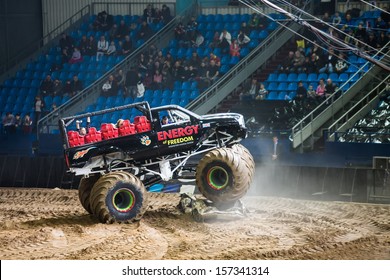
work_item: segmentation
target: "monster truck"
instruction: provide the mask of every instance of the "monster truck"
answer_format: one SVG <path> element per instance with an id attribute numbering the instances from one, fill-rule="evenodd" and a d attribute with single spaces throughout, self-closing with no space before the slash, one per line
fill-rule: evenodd
<path id="1" fill-rule="evenodd" d="M 200 116 L 184 108 L 174 105 L 151 108 L 147 101 L 59 119 L 59 126 L 63 141 L 65 162 L 69 170 L 77 176 L 82 176 L 79 186 L 79 195 L 80 201 L 85 210 L 94 215 L 103 223 L 122 222 L 131 222 L 140 220 L 148 206 L 148 188 L 160 181 L 188 178 L 194 179 L 201 194 L 215 203 L 216 207 L 222 208 L 231 206 L 247 192 L 252 181 L 254 170 L 254 161 L 248 150 L 238 143 L 247 136 L 243 116 L 235 113 L 213 114 Z M 71 128 L 74 123 L 89 118 L 92 125 L 84 137 Z M 122 125 L 118 126 L 111 123 L 99 123 L 103 116 L 115 116 L 121 116 Z M 100 130 L 95 129 L 100 125 Z"/>

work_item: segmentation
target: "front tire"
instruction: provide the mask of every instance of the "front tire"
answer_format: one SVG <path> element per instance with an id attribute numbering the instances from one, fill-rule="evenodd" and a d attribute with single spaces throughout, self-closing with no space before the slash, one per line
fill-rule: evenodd
<path id="1" fill-rule="evenodd" d="M 147 194 L 143 183 L 135 175 L 121 171 L 115 171 L 107 174 L 101 177 L 95 184 L 91 191 L 90 202 L 93 213 L 102 223 L 125 222 L 133 222 L 141 219 L 147 208 Z"/>
<path id="2" fill-rule="evenodd" d="M 247 164 L 250 169 L 251 175 L 253 177 L 255 170 L 255 162 L 252 155 L 248 149 L 246 147 L 241 144 L 235 144 L 231 146 L 231 149 L 242 155 L 241 156 L 245 159 L 245 160 Z"/>
<path id="3" fill-rule="evenodd" d="M 232 206 L 236 201 L 244 196 L 249 189 L 252 179 L 251 168 L 245 160 L 243 156 L 229 148 L 218 148 L 207 153 L 200 161 L 197 167 L 196 174 L 196 183 L 201 193 L 208 199 L 212 200 L 218 208 L 226 208 Z"/>

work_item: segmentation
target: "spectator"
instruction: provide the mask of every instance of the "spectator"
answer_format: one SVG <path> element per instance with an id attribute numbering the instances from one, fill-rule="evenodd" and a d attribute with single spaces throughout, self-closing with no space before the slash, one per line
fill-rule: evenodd
<path id="1" fill-rule="evenodd" d="M 83 85 L 81 81 L 79 80 L 78 75 L 74 75 L 70 85 L 71 85 L 71 91 L 70 95 L 73 96 L 77 94 L 81 91 L 83 90 Z"/>
<path id="2" fill-rule="evenodd" d="M 337 58 L 332 48 L 329 48 L 328 50 L 328 54 L 326 55 L 324 55 L 323 60 L 322 62 L 324 63 L 323 67 L 319 69 L 319 72 L 322 73 L 326 72 L 327 73 L 333 73 L 334 69 L 334 66 L 337 60 Z"/>
<path id="3" fill-rule="evenodd" d="M 357 25 L 359 26 L 355 29 L 354 34 L 355 39 L 356 39 L 360 41 L 365 41 L 367 36 L 366 28 L 362 25 L 365 23 L 361 22 Z"/>
<path id="4" fill-rule="evenodd" d="M 175 28 L 174 30 L 175 38 L 177 41 L 181 41 L 185 40 L 186 34 L 186 32 L 184 26 L 182 22 L 179 22 L 179 23 Z"/>
<path id="5" fill-rule="evenodd" d="M 263 100 L 267 98 L 268 92 L 265 88 L 264 84 L 262 83 L 260 83 L 260 86 L 257 94 L 255 98 L 257 100 Z"/>
<path id="6" fill-rule="evenodd" d="M 259 86 L 257 80 L 258 79 L 253 78 L 248 86 L 245 86 L 243 91 L 240 96 L 240 100 L 253 100 L 257 97 L 259 90 Z"/>
<path id="7" fill-rule="evenodd" d="M 57 104 L 54 102 L 53 101 L 51 108 L 51 112 L 55 112 L 54 113 L 55 116 L 59 116 L 59 113 L 55 110 L 57 110 Z"/>
<path id="8" fill-rule="evenodd" d="M 15 131 L 18 133 L 20 133 L 22 128 L 22 120 L 20 114 L 21 113 L 17 113 L 15 116 Z"/>
<path id="9" fill-rule="evenodd" d="M 86 55 L 93 56 L 95 56 L 97 53 L 97 44 L 93 36 L 92 35 L 89 37 L 88 44 L 87 44 L 85 49 L 86 51 Z"/>
<path id="10" fill-rule="evenodd" d="M 196 31 L 196 35 L 195 40 L 191 40 L 192 46 L 196 48 L 201 47 L 204 42 L 204 38 L 202 34 L 200 33 L 202 32 Z"/>
<path id="11" fill-rule="evenodd" d="M 80 51 L 76 46 L 73 51 L 73 53 L 71 59 L 69 61 L 70 64 L 78 63 L 83 61 L 83 58 Z"/>
<path id="12" fill-rule="evenodd" d="M 381 49 L 388 43 L 389 39 L 388 35 L 387 37 L 384 31 L 380 32 L 377 42 L 377 48 Z M 387 51 L 385 50 L 384 52 L 386 53 Z"/>
<path id="13" fill-rule="evenodd" d="M 182 66 L 180 61 L 178 59 L 173 66 L 172 69 L 172 75 L 175 80 L 178 80 L 183 81 L 184 79 L 184 68 Z"/>
<path id="14" fill-rule="evenodd" d="M 106 54 L 109 56 L 111 55 L 115 55 L 116 53 L 116 48 L 114 40 L 113 42 L 112 40 L 109 46 Z"/>
<path id="15" fill-rule="evenodd" d="M 210 64 L 206 73 L 206 78 L 209 85 L 214 83 L 218 78 L 219 74 L 219 67 L 216 65 L 214 60 L 212 60 L 211 59 Z"/>
<path id="16" fill-rule="evenodd" d="M 240 29 L 238 36 L 237 41 L 240 47 L 246 47 L 250 41 L 250 38 L 241 30 Z"/>
<path id="17" fill-rule="evenodd" d="M 237 41 L 238 40 L 233 40 L 230 46 L 230 54 L 231 56 L 235 56 L 240 57 L 240 47 Z"/>
<path id="18" fill-rule="evenodd" d="M 193 50 L 191 58 L 187 61 L 189 65 L 193 66 L 193 68 L 198 68 L 200 66 L 201 62 L 201 60 L 197 52 Z"/>
<path id="19" fill-rule="evenodd" d="M 10 112 L 7 112 L 3 119 L 2 124 L 3 122 L 4 133 L 9 134 L 14 134 L 15 132 L 15 119 L 14 115 Z"/>
<path id="20" fill-rule="evenodd" d="M 116 37 L 117 32 L 118 28 L 117 24 L 114 24 L 108 33 L 108 37 L 109 41 L 118 40 Z"/>
<path id="21" fill-rule="evenodd" d="M 332 21 L 332 25 L 336 28 L 338 28 L 341 24 L 342 20 L 340 15 L 339 12 L 336 12 L 333 17 Z"/>
<path id="22" fill-rule="evenodd" d="M 311 99 L 315 100 L 317 96 L 316 92 L 313 87 L 314 86 L 310 84 L 308 87 L 307 93 L 307 97 L 310 99 Z"/>
<path id="23" fill-rule="evenodd" d="M 129 28 L 126 24 L 124 20 L 121 20 L 119 26 L 118 26 L 115 34 L 115 38 L 119 40 L 121 40 L 125 39 L 126 36 L 130 33 L 130 29 Z"/>
<path id="24" fill-rule="evenodd" d="M 126 35 L 125 38 L 125 40 L 122 45 L 122 54 L 126 56 L 127 55 L 128 55 L 132 52 L 133 46 L 132 47 L 132 42 L 129 35 Z"/>
<path id="25" fill-rule="evenodd" d="M 65 48 L 61 50 L 61 64 L 68 63 L 71 58 L 72 57 L 70 53 L 70 49 L 66 48 Z"/>
<path id="26" fill-rule="evenodd" d="M 377 46 L 377 41 L 374 33 L 372 32 L 370 32 L 366 41 L 364 42 L 369 46 L 366 46 L 367 53 L 368 52 L 374 54 L 375 54 Z"/>
<path id="27" fill-rule="evenodd" d="M 325 93 L 326 91 L 325 82 L 323 78 L 321 78 L 317 87 L 316 92 L 316 96 L 317 100 L 318 100 L 322 101 L 321 100 L 325 99 Z"/>
<path id="28" fill-rule="evenodd" d="M 93 25 L 95 29 L 96 30 L 105 32 L 110 30 L 112 27 L 114 20 L 113 21 L 113 16 L 108 14 L 106 11 L 103 11 L 98 14 L 94 23 L 93 24 Z"/>
<path id="29" fill-rule="evenodd" d="M 257 30 L 257 29 L 259 25 L 259 21 L 257 13 L 253 13 L 251 16 L 250 20 L 249 18 L 248 26 L 250 31 Z"/>
<path id="30" fill-rule="evenodd" d="M 295 50 L 292 66 L 290 69 L 290 72 L 302 72 L 302 68 L 303 68 L 305 62 L 305 58 L 303 54 L 298 50 L 296 52 Z"/>
<path id="31" fill-rule="evenodd" d="M 59 41 L 59 45 L 61 49 L 61 51 L 65 49 L 69 50 L 73 49 L 74 45 L 73 43 L 73 39 L 71 37 L 64 33 L 62 33 Z"/>
<path id="32" fill-rule="evenodd" d="M 34 127 L 37 128 L 38 121 L 40 120 L 43 109 L 45 105 L 43 101 L 40 96 L 41 95 L 37 95 L 35 100 L 34 107 L 35 116 L 34 120 L 35 122 Z"/>
<path id="33" fill-rule="evenodd" d="M 157 69 L 156 69 L 153 76 L 152 88 L 156 90 L 158 89 L 162 89 L 162 83 L 163 77 L 159 70 Z"/>
<path id="34" fill-rule="evenodd" d="M 195 39 L 196 37 L 196 33 L 198 25 L 198 24 L 194 16 L 192 16 L 190 20 L 187 24 L 186 35 L 188 40 Z"/>
<path id="35" fill-rule="evenodd" d="M 345 60 L 344 55 L 343 53 L 340 53 L 338 57 L 338 59 L 335 65 L 335 72 L 339 74 L 344 72 L 344 71 L 348 69 L 348 66 Z"/>
<path id="36" fill-rule="evenodd" d="M 86 35 L 83 35 L 79 43 L 78 48 L 80 51 L 82 56 L 86 55 L 90 55 L 87 48 L 89 43 L 87 39 Z"/>
<path id="37" fill-rule="evenodd" d="M 143 21 L 147 22 L 149 24 L 153 23 L 153 21 L 155 17 L 155 11 L 152 5 L 153 4 L 148 4 L 146 9 L 144 9 L 143 16 Z"/>
<path id="38" fill-rule="evenodd" d="M 152 35 L 153 32 L 152 31 L 149 25 L 146 21 L 143 21 L 139 30 L 138 35 L 138 39 L 141 39 L 145 41 L 149 39 Z"/>
<path id="39" fill-rule="evenodd" d="M 280 72 L 289 73 L 292 66 L 293 66 L 294 58 L 294 52 L 292 51 L 290 51 L 286 59 L 283 60 L 283 64 L 279 66 L 279 70 Z"/>
<path id="40" fill-rule="evenodd" d="M 221 48 L 224 53 L 228 52 L 229 48 L 231 44 L 231 35 L 225 28 L 220 35 L 219 40 L 219 47 Z"/>
<path id="41" fill-rule="evenodd" d="M 258 17 L 258 20 L 257 29 L 263 30 L 267 28 L 268 24 L 268 21 L 266 17 L 262 14 L 261 13 Z"/>
<path id="42" fill-rule="evenodd" d="M 161 21 L 165 24 L 169 23 L 172 18 L 170 9 L 167 5 L 163 4 L 162 6 L 161 17 Z"/>
<path id="43" fill-rule="evenodd" d="M 325 97 L 327 98 L 332 95 L 336 91 L 337 87 L 332 81 L 329 77 L 327 80 L 327 82 L 325 86 Z"/>
<path id="44" fill-rule="evenodd" d="M 67 80 L 65 83 L 64 88 L 63 86 L 63 91 L 62 91 L 65 96 L 71 96 L 72 94 L 72 89 L 71 80 Z"/>
<path id="45" fill-rule="evenodd" d="M 215 55 L 215 54 L 211 52 L 210 54 L 210 58 L 209 62 L 214 61 L 216 66 L 219 67 L 220 67 L 220 58 Z"/>
<path id="46" fill-rule="evenodd" d="M 379 33 L 380 32 L 384 31 L 388 29 L 388 22 L 386 22 L 380 17 L 379 17 L 375 20 L 374 27 L 375 32 Z"/>
<path id="47" fill-rule="evenodd" d="M 117 81 L 118 89 L 122 90 L 123 93 L 127 92 L 126 91 L 126 78 L 124 74 L 122 69 L 119 69 L 114 76 L 115 80 Z"/>
<path id="48" fill-rule="evenodd" d="M 118 87 L 117 82 L 114 77 L 113 75 L 110 75 L 107 81 L 103 84 L 102 88 L 102 92 L 103 96 L 107 97 L 111 96 L 115 96 L 116 95 L 118 91 Z"/>
<path id="49" fill-rule="evenodd" d="M 63 87 L 62 83 L 59 79 L 55 79 L 54 81 L 53 90 L 53 96 L 61 96 L 63 92 L 62 93 Z"/>
<path id="50" fill-rule="evenodd" d="M 104 57 L 103 56 L 108 53 L 107 52 L 109 45 L 108 41 L 106 41 L 105 36 L 101 36 L 99 42 L 98 40 L 97 46 L 96 61 L 99 61 L 100 57 Z"/>
<path id="51" fill-rule="evenodd" d="M 45 80 L 43 80 L 40 86 L 40 93 L 44 96 L 48 96 L 53 94 L 54 90 L 54 84 L 51 78 L 51 76 L 50 74 L 46 76 Z"/>
<path id="52" fill-rule="evenodd" d="M 239 31 L 246 35 L 249 35 L 251 30 L 250 29 L 247 24 L 246 22 L 242 22 L 240 28 L 240 30 Z"/>
<path id="53" fill-rule="evenodd" d="M 31 118 L 29 114 L 26 114 L 24 118 L 23 117 L 22 127 L 24 134 L 28 134 L 31 133 L 32 129 L 32 125 L 33 123 Z"/>
<path id="54" fill-rule="evenodd" d="M 304 103 L 306 99 L 307 95 L 307 91 L 305 87 L 303 86 L 303 82 L 299 80 L 298 85 L 295 99 L 299 102 L 302 103 Z"/>
<path id="55" fill-rule="evenodd" d="M 127 93 L 130 94 L 131 97 L 135 99 L 137 96 L 137 84 L 140 79 L 140 73 L 139 75 L 133 66 L 126 74 L 125 85 L 127 89 Z"/>

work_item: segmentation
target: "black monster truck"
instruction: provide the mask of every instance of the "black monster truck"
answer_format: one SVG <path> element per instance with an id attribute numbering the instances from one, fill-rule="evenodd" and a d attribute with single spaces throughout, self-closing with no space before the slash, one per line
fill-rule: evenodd
<path id="1" fill-rule="evenodd" d="M 138 221 L 148 208 L 147 191 L 150 186 L 162 180 L 189 178 L 195 179 L 200 192 L 208 199 L 214 202 L 217 207 L 222 208 L 231 206 L 247 192 L 252 181 L 254 170 L 254 161 L 248 150 L 238 143 L 246 136 L 246 129 L 242 115 L 231 113 L 199 116 L 194 113 L 176 105 L 170 105 L 151 108 L 146 101 L 60 119 L 59 126 L 63 140 L 65 159 L 70 172 L 82 177 L 79 186 L 79 197 L 82 205 L 89 213 L 94 215 L 103 223 Z M 122 117 L 116 124 L 104 123 L 100 125 L 100 131 L 93 126 L 88 128 L 87 134 L 82 136 L 77 131 L 69 130 L 72 123 L 87 118 L 92 120 L 106 114 L 120 113 Z"/>

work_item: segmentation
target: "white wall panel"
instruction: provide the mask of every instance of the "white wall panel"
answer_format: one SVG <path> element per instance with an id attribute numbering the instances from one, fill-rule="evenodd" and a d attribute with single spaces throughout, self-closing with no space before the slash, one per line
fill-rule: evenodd
<path id="1" fill-rule="evenodd" d="M 109 5 L 109 13 L 113 15 L 123 14 L 129 14 L 130 7 L 129 6 L 130 3 L 152 3 L 156 7 L 161 8 L 162 4 L 168 2 L 176 2 L 172 0 L 154 0 L 130 1 L 107 0 L 103 1 L 81 0 L 42 0 L 43 31 L 43 34 L 46 35 L 84 7 L 88 5 L 92 5 L 93 2 L 104 3 L 119 3 L 114 5 Z M 131 13 L 141 15 L 147 4 L 140 4 L 134 6 Z M 103 10 L 107 10 L 107 4 L 95 4 L 95 14 Z M 173 7 L 169 5 L 173 14 Z"/>

